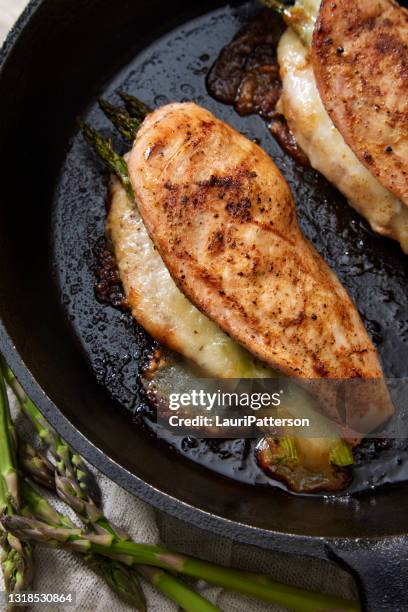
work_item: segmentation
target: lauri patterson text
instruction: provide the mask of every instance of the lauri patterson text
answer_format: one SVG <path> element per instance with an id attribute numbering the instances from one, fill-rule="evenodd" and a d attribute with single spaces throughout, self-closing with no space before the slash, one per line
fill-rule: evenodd
<path id="1" fill-rule="evenodd" d="M 307 418 L 284 418 L 268 416 L 260 417 L 253 415 L 248 415 L 240 417 L 222 417 L 218 415 L 210 416 L 198 415 L 194 417 L 184 417 L 177 415 L 171 415 L 168 419 L 169 425 L 173 427 L 250 427 L 254 426 L 261 427 L 310 427 L 310 420 Z"/>

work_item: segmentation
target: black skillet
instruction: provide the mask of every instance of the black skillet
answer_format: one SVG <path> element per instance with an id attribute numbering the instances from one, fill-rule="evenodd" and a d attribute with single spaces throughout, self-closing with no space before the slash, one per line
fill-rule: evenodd
<path id="1" fill-rule="evenodd" d="M 95 99 L 102 94 L 114 100 L 114 91 L 120 86 L 154 106 L 170 100 L 194 99 L 260 142 L 272 154 L 293 187 L 303 229 L 349 288 L 377 343 L 388 377 L 408 376 L 408 262 L 396 245 L 374 236 L 334 190 L 312 172 L 298 169 L 279 149 L 259 117 L 241 119 L 230 109 L 211 100 L 205 90 L 205 75 L 221 48 L 226 45 L 253 7 L 224 5 L 220 2 L 105 0 L 33 0 L 6 42 L 1 55 L 0 90 L 0 172 L 2 189 L 0 232 L 1 289 L 0 294 L 0 347 L 23 385 L 52 424 L 84 456 L 117 483 L 158 508 L 205 529 L 258 546 L 334 560 L 355 573 L 366 610 L 396 612 L 408 609 L 408 487 L 400 470 L 393 470 L 389 459 L 399 466 L 405 454 L 389 453 L 385 470 L 374 456 L 375 469 L 366 473 L 366 485 L 390 481 L 395 483 L 335 501 L 319 497 L 296 497 L 276 488 L 251 486 L 225 477 L 182 457 L 132 424 L 126 408 L 134 414 L 141 408 L 135 379 L 143 354 L 151 342 L 126 316 L 96 301 L 93 293 L 94 245 L 103 231 L 105 189 L 100 166 L 77 133 L 75 117 L 89 113 L 91 121 L 107 133 L 111 130 L 95 106 Z"/>

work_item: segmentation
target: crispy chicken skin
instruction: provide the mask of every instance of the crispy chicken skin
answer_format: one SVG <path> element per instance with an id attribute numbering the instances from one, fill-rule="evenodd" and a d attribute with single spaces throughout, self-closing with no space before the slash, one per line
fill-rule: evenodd
<path id="1" fill-rule="evenodd" d="M 408 11 L 393 0 L 335 0 L 323 0 L 314 32 L 312 51 L 313 68 L 321 98 L 328 113 L 345 140 L 358 158 L 382 183 L 408 207 Z"/>
<path id="2" fill-rule="evenodd" d="M 288 185 L 273 162 L 262 149 L 202 108 L 192 103 L 166 105 L 148 116 L 138 133 L 128 163 L 131 180 L 143 221 L 170 273 L 180 288 L 195 305 L 235 339 L 263 361 L 289 375 L 302 378 L 381 378 L 382 374 L 376 351 L 353 303 L 337 278 L 303 236 L 297 222 L 294 203 Z M 383 405 L 382 417 L 393 409 Z"/>

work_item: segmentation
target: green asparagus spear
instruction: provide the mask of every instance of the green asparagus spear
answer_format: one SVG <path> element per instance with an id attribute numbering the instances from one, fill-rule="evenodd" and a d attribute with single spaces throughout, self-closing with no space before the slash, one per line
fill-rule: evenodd
<path id="1" fill-rule="evenodd" d="M 359 605 L 355 602 L 331 596 L 308 591 L 274 582 L 265 576 L 223 567 L 176 553 L 159 546 L 145 545 L 127 541 L 121 541 L 109 535 L 88 534 L 72 529 L 53 529 L 44 523 L 23 517 L 3 515 L 0 519 L 4 527 L 21 539 L 37 541 L 52 547 L 73 550 L 84 553 L 94 553 L 126 559 L 131 563 L 153 566 L 197 578 L 230 590 L 271 603 L 282 605 L 299 612 L 315 612 L 319 610 L 340 609 L 350 611 L 360 611 Z"/>
<path id="2" fill-rule="evenodd" d="M 143 577 L 170 599 L 176 602 L 184 610 L 194 612 L 219 612 L 219 608 L 209 602 L 192 590 L 185 584 L 170 574 L 157 567 L 138 565 L 138 571 Z"/>
<path id="3" fill-rule="evenodd" d="M 47 489 L 54 490 L 55 488 L 55 483 L 54 468 L 47 458 L 25 441 L 19 438 L 18 449 L 18 453 L 19 465 L 23 472 L 32 478 L 32 480 Z"/>
<path id="4" fill-rule="evenodd" d="M 150 108 L 140 100 L 137 98 L 120 90 L 117 92 L 125 104 L 127 110 L 130 116 L 134 117 L 140 121 L 143 121 L 146 116 L 154 111 Z"/>
<path id="5" fill-rule="evenodd" d="M 105 139 L 95 130 L 92 127 L 85 123 L 81 123 L 80 126 L 86 140 L 105 164 L 109 171 L 117 175 L 126 191 L 131 202 L 133 203 L 135 199 L 132 187 L 130 181 L 126 162 L 123 157 L 116 153 L 113 148 L 111 142 Z"/>
<path id="6" fill-rule="evenodd" d="M 22 542 L 15 536 L 6 530 L 0 524 L 0 563 L 3 575 L 6 593 L 11 593 L 26 590 L 30 585 L 32 577 L 32 568 L 31 548 L 29 544 Z M 2 512 L 10 512 L 8 500 L 8 492 L 2 478 L 0 481 L 0 508 Z"/>
<path id="7" fill-rule="evenodd" d="M 140 611 L 147 611 L 145 598 L 141 586 L 138 575 L 131 566 L 129 567 L 122 563 L 99 555 L 85 555 L 85 562 L 93 571 L 101 576 L 112 590 L 116 593 L 121 600 L 133 606 Z"/>
<path id="8" fill-rule="evenodd" d="M 130 116 L 126 110 L 114 106 L 108 102 L 102 99 L 98 101 L 102 110 L 107 117 L 124 137 L 129 140 L 133 141 L 142 122 Z"/>
<path id="9" fill-rule="evenodd" d="M 131 605 L 141 612 L 145 612 L 146 608 L 146 602 L 140 584 L 138 577 L 132 569 L 117 561 L 97 555 L 90 554 L 84 556 L 84 561 L 90 568 L 101 576 L 115 593 L 119 596 L 121 600 Z M 51 526 L 65 528 L 70 528 L 75 529 L 75 526 L 69 518 L 58 512 L 26 481 L 22 480 L 21 486 L 23 501 L 23 505 L 22 514 L 26 516 L 33 516 Z"/>
<path id="10" fill-rule="evenodd" d="M 21 515 L 29 517 L 33 517 L 50 525 L 56 527 L 62 527 L 75 529 L 76 527 L 71 520 L 55 510 L 48 502 L 26 479 L 21 479 L 21 486 L 22 502 Z"/>
<path id="11" fill-rule="evenodd" d="M 18 483 L 17 461 L 16 454 L 15 437 L 10 417 L 8 400 L 4 378 L 1 374 L 0 376 L 0 430 L 2 434 L 0 449 L 0 476 L 7 491 L 8 499 L 8 505 L 15 510 L 18 511 L 20 507 L 20 501 Z"/>
<path id="12" fill-rule="evenodd" d="M 291 13 L 290 12 L 290 11 L 292 7 L 287 5 L 286 3 L 278 0 L 262 0 L 262 2 L 266 7 L 270 8 L 275 12 L 281 15 L 285 18 L 290 18 Z"/>
<path id="13" fill-rule="evenodd" d="M 16 435 L 11 419 L 5 383 L 2 372 L 3 359 L 0 355 L 0 513 L 10 515 L 20 510 L 20 498 L 15 445 Z M 14 535 L 1 527 L 0 532 L 0 562 L 3 573 L 6 592 L 10 593 L 25 590 L 29 587 L 32 579 L 33 571 L 31 548 L 29 544 L 22 542 Z"/>

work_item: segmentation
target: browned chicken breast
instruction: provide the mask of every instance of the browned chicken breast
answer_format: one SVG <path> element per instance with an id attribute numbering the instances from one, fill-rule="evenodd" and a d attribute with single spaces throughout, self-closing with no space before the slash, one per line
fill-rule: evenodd
<path id="1" fill-rule="evenodd" d="M 382 184 L 408 206 L 408 11 L 393 0 L 335 0 L 323 0 L 314 32 L 312 51 L 313 68 L 321 98 L 328 113 L 343 137 L 358 158 Z"/>
<path id="2" fill-rule="evenodd" d="M 166 105 L 147 117 L 138 134 L 128 163 L 131 180 L 143 221 L 170 273 L 180 288 L 197 307 L 258 358 L 287 374 L 302 378 L 382 378 L 382 373 L 376 352 L 352 301 L 336 277 L 301 233 L 297 221 L 294 203 L 287 184 L 275 165 L 262 149 L 202 108 L 192 103 Z M 380 409 L 383 419 L 393 410 L 386 398 Z"/>

